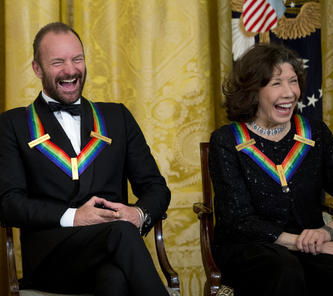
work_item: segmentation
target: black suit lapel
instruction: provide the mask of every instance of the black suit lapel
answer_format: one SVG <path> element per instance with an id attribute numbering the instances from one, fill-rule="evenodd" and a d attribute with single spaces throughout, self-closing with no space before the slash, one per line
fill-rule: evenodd
<path id="1" fill-rule="evenodd" d="M 76 154 L 68 137 L 58 121 L 50 110 L 47 104 L 40 94 L 35 103 L 36 111 L 41 121 L 46 133 L 50 135 L 51 139 L 50 140 L 65 152 L 67 153 L 69 157 L 76 157 Z M 76 185 L 76 191 L 71 200 L 72 203 L 75 207 L 75 202 L 79 202 L 79 204 L 89 199 L 92 196 L 87 196 L 87 192 L 90 192 L 90 188 L 92 188 L 94 183 L 93 180 L 95 165 L 94 160 L 83 173 L 79 176 L 79 180 L 75 181 Z M 81 150 L 91 141 L 90 133 L 94 128 L 94 123 L 92 109 L 87 99 L 81 98 Z"/>
<path id="2" fill-rule="evenodd" d="M 81 100 L 81 152 L 89 142 L 91 140 L 90 133 L 94 128 L 94 124 L 92 110 L 90 104 L 86 99 L 82 97 Z M 94 182 L 94 172 L 95 164 L 93 161 L 86 170 L 80 175 L 79 180 L 79 185 L 80 183 L 79 190 L 77 196 L 73 200 L 73 202 L 78 201 L 86 201 L 92 196 L 87 196 L 87 192 L 91 192 L 91 188 L 93 188 Z"/>
<path id="3" fill-rule="evenodd" d="M 81 101 L 81 150 L 86 146 L 91 139 L 90 134 L 91 130 L 92 132 L 94 128 L 94 123 L 93 118 L 92 109 L 89 102 L 84 98 L 82 96 Z"/>
<path id="4" fill-rule="evenodd" d="M 44 128 L 45 132 L 49 134 L 51 138 L 50 140 L 71 157 L 76 157 L 76 154 L 70 141 L 68 137 L 60 124 L 52 112 L 49 108 L 47 104 L 40 93 L 35 102 L 35 108 Z"/>

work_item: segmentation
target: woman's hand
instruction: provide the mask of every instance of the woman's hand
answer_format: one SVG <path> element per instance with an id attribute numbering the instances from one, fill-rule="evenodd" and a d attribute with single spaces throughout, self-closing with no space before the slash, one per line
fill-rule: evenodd
<path id="1" fill-rule="evenodd" d="M 284 246 L 288 248 L 289 250 L 305 252 L 306 253 L 310 253 L 314 255 L 321 253 L 333 254 L 333 241 L 331 241 L 331 237 L 328 231 L 322 228 L 316 229 L 307 229 L 303 230 L 301 234 L 297 235 L 285 232 L 283 232 L 275 242 L 276 243 Z"/>
<path id="2" fill-rule="evenodd" d="M 296 251 L 298 250 L 296 245 L 298 237 L 298 235 L 285 232 L 282 232 L 278 238 L 275 242 L 275 243 L 286 247 L 290 250 Z"/>
<path id="3" fill-rule="evenodd" d="M 321 253 L 324 253 L 333 255 L 333 241 L 329 241 L 331 242 L 325 242 L 322 247 Z"/>
<path id="4" fill-rule="evenodd" d="M 299 250 L 306 253 L 311 253 L 314 255 L 318 254 L 323 252 L 323 249 L 324 243 L 330 242 L 331 238 L 329 232 L 322 228 L 317 228 L 319 229 L 307 229 L 303 230 L 301 234 L 298 236 L 296 244 L 298 250 Z M 325 248 L 329 250 L 329 247 Z"/>

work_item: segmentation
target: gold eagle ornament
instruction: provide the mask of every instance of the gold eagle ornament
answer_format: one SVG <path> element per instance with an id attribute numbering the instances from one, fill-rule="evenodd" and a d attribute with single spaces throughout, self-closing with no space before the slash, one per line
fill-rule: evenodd
<path id="1" fill-rule="evenodd" d="M 319 1 L 293 0 L 295 1 L 286 1 L 286 14 L 296 14 L 296 17 L 289 18 L 284 15 L 278 21 L 277 27 L 270 31 L 273 33 L 279 38 L 284 39 L 292 39 L 303 38 L 310 35 L 314 32 L 321 27 L 321 22 L 320 5 Z M 232 10 L 238 12 L 242 13 L 243 3 L 244 5 L 244 0 L 232 0 Z M 268 32 L 260 34 L 260 40 L 265 42 L 269 42 L 269 36 Z M 246 36 L 245 30 L 242 19 L 241 17 L 239 20 L 239 25 L 242 29 L 241 30 Z"/>

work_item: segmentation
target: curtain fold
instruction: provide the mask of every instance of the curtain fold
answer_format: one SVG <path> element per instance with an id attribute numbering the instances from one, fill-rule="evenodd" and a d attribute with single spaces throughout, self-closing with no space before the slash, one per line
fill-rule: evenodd
<path id="1" fill-rule="evenodd" d="M 108 1 L 100 0 L 0 0 L 0 110 L 29 105 L 41 89 L 41 85 L 31 69 L 33 38 L 40 27 L 50 22 L 60 20 L 74 27 L 81 37 L 85 48 L 88 75 L 84 92 L 84 96 L 95 101 L 110 101 L 125 104 L 133 114 L 140 125 L 172 193 L 172 198 L 164 228 L 164 238 L 170 262 L 180 276 L 182 296 L 202 296 L 205 277 L 202 265 L 199 241 L 199 224 L 192 210 L 193 203 L 202 200 L 200 167 L 199 142 L 209 140 L 210 134 L 215 128 L 227 122 L 221 91 L 221 82 L 232 67 L 231 0 L 147 0 Z M 331 0 L 321 0 L 322 17 L 323 95 L 324 120 L 333 128 L 333 96 L 332 25 L 333 5 Z M 158 267 L 152 232 L 145 240 Z M 2 267 L 0 271 L 0 279 L 4 276 Z"/>
<path id="2" fill-rule="evenodd" d="M 27 1 L 21 0 L 11 1 L 5 0 L 5 62 L 6 60 L 5 75 L 6 79 L 5 84 L 5 110 L 10 109 L 15 107 L 28 105 L 36 97 L 36 93 L 40 90 L 40 82 L 35 76 L 32 70 L 31 65 L 33 53 L 32 46 L 33 39 L 39 28 L 49 22 L 60 20 L 59 2 L 54 0 L 34 1 Z"/>
<path id="3" fill-rule="evenodd" d="M 199 141 L 209 141 L 210 134 L 215 127 L 215 120 L 222 121 L 223 115 L 221 106 L 220 81 L 221 68 L 225 69 L 232 64 L 226 61 L 220 65 L 220 46 L 219 37 L 229 30 L 219 30 L 218 15 L 224 15 L 223 24 L 227 24 L 231 13 L 229 1 L 224 1 L 222 7 L 215 1 L 192 1 L 190 6 L 188 0 L 150 1 L 104 1 L 74 0 L 73 25 L 82 38 L 85 48 L 88 75 L 84 95 L 93 100 L 111 101 L 124 103 L 134 115 L 143 131 L 160 168 L 172 192 L 172 199 L 164 229 L 166 246 L 171 263 L 180 275 L 182 292 L 186 295 L 199 295 L 203 289 L 204 275 L 201 260 L 199 241 L 199 228 L 196 216 L 192 213 L 192 206 L 194 202 L 201 200 L 201 184 L 199 154 Z M 156 261 L 153 238 L 150 234 L 146 242 Z M 231 50 L 225 42 L 221 42 L 224 46 L 222 54 L 226 51 L 231 55 Z"/>
<path id="4" fill-rule="evenodd" d="M 213 79 L 213 83 L 215 83 L 215 95 L 216 93 L 215 102 L 215 124 L 216 128 L 228 123 L 224 106 L 224 100 L 221 89 L 222 82 L 226 76 L 232 69 L 232 26 L 231 19 L 232 11 L 231 13 L 232 1 L 230 0 L 218 0 L 217 3 L 217 7 L 213 6 L 216 1 L 212 1 L 212 9 L 218 13 L 216 15 L 212 14 L 210 18 L 214 25 L 211 26 L 210 32 L 214 32 L 216 26 L 218 30 L 217 38 L 211 39 L 211 46 L 215 46 L 216 43 L 218 43 L 218 53 L 212 53 L 211 58 L 218 67 L 215 78 Z M 217 40 L 218 42 L 214 41 Z"/>
<path id="5" fill-rule="evenodd" d="M 5 43 L 5 16 L 4 11 L 5 13 L 4 6 L 4 0 L 0 0 L 0 13 L 2 14 L 0 17 L 0 112 L 4 111 L 5 97 L 5 46 L 3 46 Z"/>
<path id="6" fill-rule="evenodd" d="M 41 1 L 5 1 L 2 2 L 1 18 L 4 22 L 3 46 L 1 46 L 1 51 L 2 55 L 0 59 L 4 59 L 4 66 L 2 69 L 5 78 L 3 87 L 0 91 L 4 95 L 3 106 L 5 110 L 20 106 L 25 106 L 31 103 L 38 93 L 40 89 L 40 82 L 35 76 L 32 70 L 31 65 L 33 53 L 32 46 L 33 39 L 40 27 L 49 22 L 55 21 L 59 20 L 60 14 L 59 10 L 60 6 L 58 1 L 47 0 Z M 22 267 L 20 258 L 20 245 L 16 243 L 15 247 L 17 260 L 17 271 L 20 277 L 22 274 Z M 15 241 L 19 243 L 19 237 L 18 232 L 14 229 L 14 235 Z"/>
<path id="7" fill-rule="evenodd" d="M 321 25 L 322 54 L 322 82 L 323 104 L 323 118 L 326 123 L 333 132 L 333 2 L 329 0 L 321 0 Z"/>

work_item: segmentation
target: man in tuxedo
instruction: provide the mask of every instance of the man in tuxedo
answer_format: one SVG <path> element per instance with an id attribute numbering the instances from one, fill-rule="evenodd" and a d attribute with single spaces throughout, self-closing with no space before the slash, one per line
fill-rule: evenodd
<path id="1" fill-rule="evenodd" d="M 33 46 L 34 50 L 33 71 L 42 82 L 43 90 L 32 104 L 25 108 L 17 108 L 3 113 L 0 117 L 0 218 L 2 225 L 20 227 L 21 233 L 23 272 L 22 285 L 52 292 L 67 293 L 89 292 L 98 295 L 141 295 L 162 296 L 168 294 L 155 268 L 141 235 L 145 235 L 166 211 L 170 201 L 170 192 L 152 156 L 138 125 L 128 110 L 122 104 L 108 103 L 95 103 L 82 97 L 82 91 L 86 76 L 85 56 L 82 43 L 77 33 L 65 24 L 59 22 L 46 25 L 36 35 Z M 138 198 L 136 205 L 129 205 L 127 199 L 127 183 L 129 179 L 133 192 Z"/>

